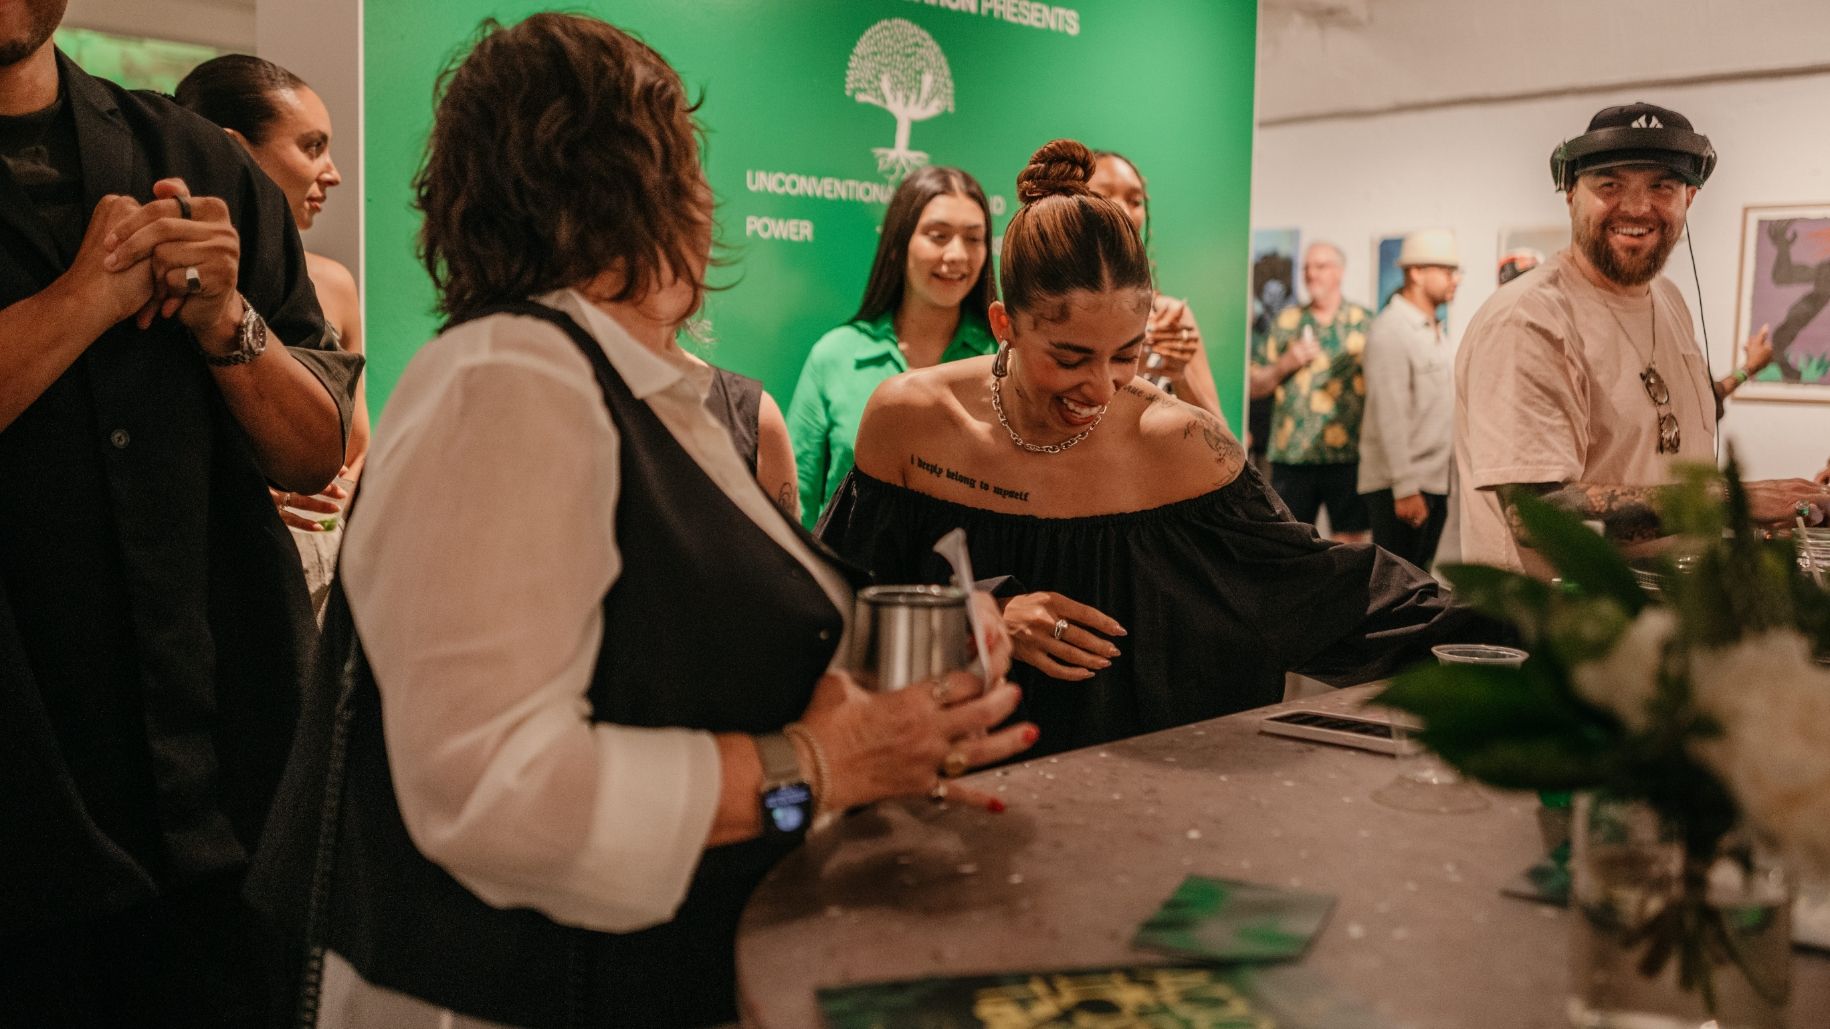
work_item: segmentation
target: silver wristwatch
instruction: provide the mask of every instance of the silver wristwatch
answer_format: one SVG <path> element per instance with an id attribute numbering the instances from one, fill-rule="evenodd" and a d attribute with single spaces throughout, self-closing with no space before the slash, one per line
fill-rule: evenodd
<path id="1" fill-rule="evenodd" d="M 244 295 L 237 293 L 245 308 L 237 332 L 237 349 L 227 355 L 216 355 L 198 346 L 207 364 L 216 367 L 225 367 L 246 364 L 261 356 L 267 346 L 267 325 Z"/>

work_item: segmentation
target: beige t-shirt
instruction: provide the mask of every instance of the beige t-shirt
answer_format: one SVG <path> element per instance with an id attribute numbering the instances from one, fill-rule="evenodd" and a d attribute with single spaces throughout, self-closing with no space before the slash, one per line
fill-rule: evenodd
<path id="1" fill-rule="evenodd" d="M 1521 568 L 1520 556 L 1492 487 L 1512 483 L 1563 482 L 1650 485 L 1673 481 L 1672 461 L 1714 461 L 1714 404 L 1707 364 L 1696 343 L 1690 315 L 1677 287 L 1663 276 L 1654 279 L 1649 297 L 1623 298 L 1601 291 L 1583 276 L 1565 251 L 1496 292 L 1471 320 L 1456 359 L 1454 418 L 1457 508 L 1463 561 Z M 1651 359 L 1666 382 L 1682 442 L 1677 455 L 1658 454 L 1658 413 L 1640 377 Z"/>

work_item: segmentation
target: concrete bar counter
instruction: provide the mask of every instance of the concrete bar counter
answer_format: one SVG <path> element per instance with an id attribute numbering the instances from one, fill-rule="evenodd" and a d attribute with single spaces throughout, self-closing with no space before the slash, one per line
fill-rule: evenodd
<path id="1" fill-rule="evenodd" d="M 769 1029 L 803 1029 L 821 1024 L 813 991 L 821 987 L 910 978 L 1171 962 L 1171 958 L 1130 947 L 1131 936 L 1190 873 L 1333 894 L 1337 905 L 1302 963 L 1396 1024 L 1424 1029 L 1548 1029 L 1565 1026 L 1569 914 L 1564 909 L 1503 896 L 1499 891 L 1543 853 L 1535 795 L 1492 792 L 1488 809 L 1462 815 L 1392 811 L 1369 798 L 1400 769 L 1394 757 L 1261 734 L 1257 727 L 1268 708 L 970 776 L 965 782 L 996 791 L 1010 807 L 1003 815 L 911 800 L 840 818 L 783 862 L 761 886 L 748 907 L 738 938 L 739 985 L 746 1024 Z M 1794 949 L 1790 1024 L 1798 1029 L 1830 1027 L 1830 955 Z M 1347 712 L 1361 706 L 1374 687 L 1359 687 L 1307 702 Z"/>

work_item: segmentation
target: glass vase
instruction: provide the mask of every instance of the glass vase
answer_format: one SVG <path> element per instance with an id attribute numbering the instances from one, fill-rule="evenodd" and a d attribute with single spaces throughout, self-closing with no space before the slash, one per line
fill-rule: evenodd
<path id="1" fill-rule="evenodd" d="M 1794 883 L 1774 854 L 1740 829 L 1725 835 L 1712 854 L 1689 854 L 1681 831 L 1645 803 L 1585 793 L 1577 796 L 1572 826 L 1572 921 L 1570 1022 L 1581 1029 L 1782 1029 L 1790 981 L 1790 912 Z"/>

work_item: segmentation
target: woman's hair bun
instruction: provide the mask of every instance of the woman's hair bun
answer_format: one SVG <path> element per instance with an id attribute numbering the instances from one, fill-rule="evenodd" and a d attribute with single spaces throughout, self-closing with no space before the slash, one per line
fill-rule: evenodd
<path id="1" fill-rule="evenodd" d="M 1056 139 L 1044 145 L 1036 151 L 1017 179 L 1017 191 L 1020 203 L 1029 204 L 1051 195 L 1084 195 L 1090 192 L 1087 184 L 1095 171 L 1095 156 L 1084 144 L 1070 139 Z"/>

